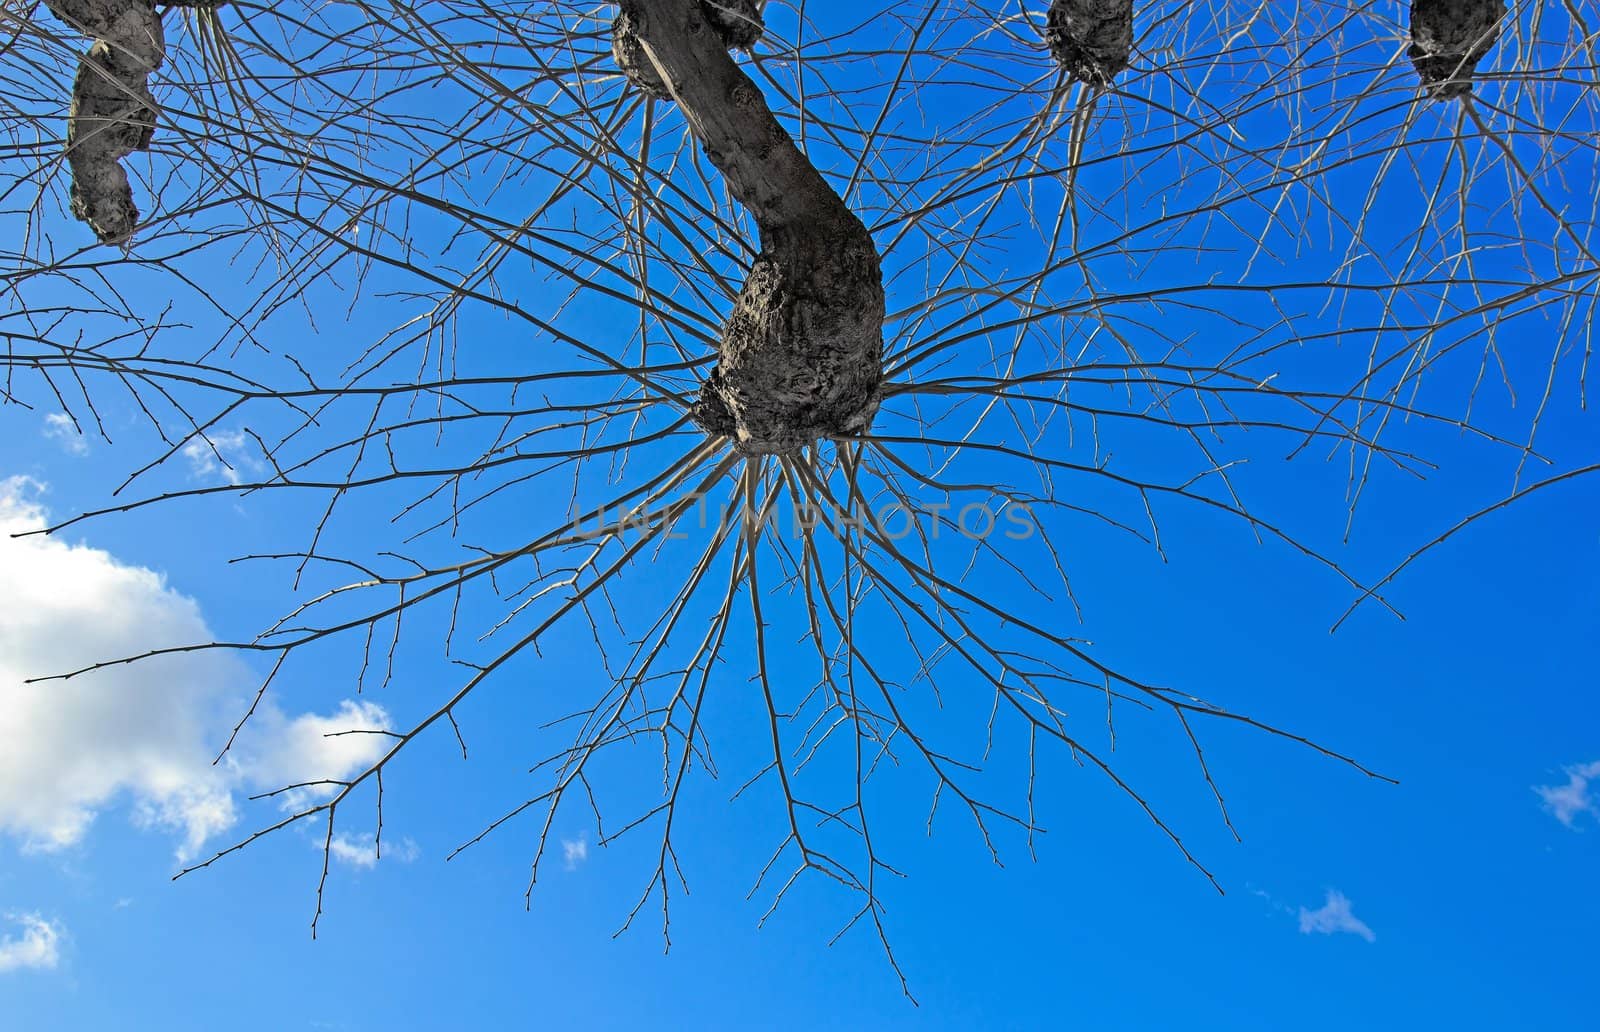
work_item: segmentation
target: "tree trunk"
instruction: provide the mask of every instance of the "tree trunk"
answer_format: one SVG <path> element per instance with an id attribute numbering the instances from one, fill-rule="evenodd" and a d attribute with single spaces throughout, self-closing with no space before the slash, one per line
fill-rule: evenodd
<path id="1" fill-rule="evenodd" d="M 1045 39 L 1053 56 L 1072 79 L 1093 85 L 1108 86 L 1118 72 L 1128 66 L 1133 40 L 1133 0 L 1053 0 L 1047 12 Z"/>
<path id="2" fill-rule="evenodd" d="M 759 89 L 728 55 L 726 39 L 709 18 L 737 5 L 689 0 L 623 0 L 613 50 L 637 51 L 660 80 L 660 90 L 677 102 L 712 163 L 722 172 L 734 197 L 750 211 L 759 228 L 761 249 L 723 331 L 718 363 L 703 387 L 693 415 L 703 429 L 732 436 L 736 447 L 747 454 L 786 453 L 820 438 L 860 433 L 870 425 L 880 398 L 885 302 L 878 254 L 867 230 L 774 118 Z"/>
<path id="3" fill-rule="evenodd" d="M 148 88 L 148 77 L 165 59 L 165 46 L 161 22 L 151 0 L 46 0 L 46 5 L 58 18 L 97 40 L 81 60 L 69 110 L 66 155 L 72 171 L 71 206 L 74 215 L 89 225 L 103 243 L 121 242 L 132 235 L 139 218 L 130 183 L 119 161 L 134 151 L 148 149 L 153 135 L 158 108 Z"/>
<path id="4" fill-rule="evenodd" d="M 1471 81 L 1477 65 L 1493 46 L 1499 36 L 1499 23 L 1506 11 L 1504 0 L 1413 0 L 1410 13 L 1411 45 L 1407 51 L 1430 95 L 1436 99 L 1448 99 L 1471 94 Z"/>

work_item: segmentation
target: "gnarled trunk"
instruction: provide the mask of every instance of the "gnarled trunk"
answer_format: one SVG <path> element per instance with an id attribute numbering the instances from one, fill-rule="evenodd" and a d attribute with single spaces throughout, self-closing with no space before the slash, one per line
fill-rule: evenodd
<path id="1" fill-rule="evenodd" d="M 1117 73 L 1128 66 L 1133 40 L 1133 0 L 1053 0 L 1047 12 L 1045 38 L 1048 47 L 1060 66 L 1075 80 L 1098 86 L 1109 85 Z"/>
<path id="2" fill-rule="evenodd" d="M 68 117 L 66 156 L 72 171 L 71 208 L 74 215 L 91 227 L 102 242 L 120 242 L 131 236 L 140 218 L 128 179 L 119 162 L 130 153 L 148 148 L 154 132 L 158 108 L 148 88 L 148 76 L 164 62 L 165 46 L 160 18 L 151 0 L 44 0 L 55 16 L 96 40 L 81 60 Z"/>
<path id="3" fill-rule="evenodd" d="M 663 82 L 660 71 L 646 54 L 631 16 L 625 6 L 613 24 L 612 47 L 613 58 L 635 88 L 663 99 L 671 99 L 671 94 Z M 756 0 L 699 0 L 700 10 L 721 40 L 726 49 L 750 49 L 758 42 L 764 30 L 764 22 Z"/>
<path id="4" fill-rule="evenodd" d="M 1493 46 L 1499 35 L 1499 23 L 1506 11 L 1504 0 L 1413 0 L 1410 13 L 1411 43 L 1408 54 L 1430 95 L 1436 99 L 1448 99 L 1471 94 L 1471 81 L 1477 65 Z"/>
<path id="5" fill-rule="evenodd" d="M 702 429 L 727 435 L 746 454 L 786 453 L 820 438 L 858 433 L 870 426 L 880 398 L 885 303 L 879 257 L 867 229 L 780 127 L 757 88 L 728 55 L 727 19 L 737 5 L 726 0 L 622 0 L 613 51 L 637 53 L 659 81 L 658 88 L 640 82 L 625 63 L 630 79 L 643 88 L 657 88 L 676 102 L 736 198 L 752 213 L 760 233 L 761 249 L 723 331 L 718 363 L 703 387 L 692 414 Z"/>

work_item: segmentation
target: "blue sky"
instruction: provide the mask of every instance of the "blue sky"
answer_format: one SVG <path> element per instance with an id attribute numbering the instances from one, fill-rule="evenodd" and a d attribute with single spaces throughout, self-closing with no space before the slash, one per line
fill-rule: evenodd
<path id="1" fill-rule="evenodd" d="M 996 861 L 968 818 L 904 755 L 869 781 L 873 843 L 904 877 L 880 876 L 884 929 L 906 988 L 866 924 L 839 935 L 860 902 L 823 877 L 802 877 L 770 913 L 777 880 L 760 876 L 788 823 L 771 775 L 748 614 L 734 627 L 703 711 L 719 774 L 686 778 L 672 839 L 689 891 L 673 882 L 669 925 L 654 895 L 622 934 L 657 861 L 652 831 L 609 837 L 654 802 L 662 759 L 640 747 L 595 772 L 603 824 L 580 803 L 556 812 L 530 906 L 523 905 L 540 820 L 524 816 L 449 860 L 451 852 L 543 786 L 529 768 L 565 740 L 552 722 L 607 692 L 616 663 L 694 566 L 703 537 L 646 554 L 611 589 L 618 622 L 565 618 L 477 689 L 458 712 L 468 757 L 442 722 L 411 743 L 384 777 L 381 860 L 370 790 L 339 811 L 316 935 L 325 826 L 299 823 L 175 881 L 171 875 L 320 798 L 314 790 L 251 800 L 288 783 L 356 775 L 382 755 L 384 736 L 338 732 L 409 729 L 494 654 L 504 604 L 478 585 L 452 620 L 440 606 L 409 613 L 389 663 L 386 623 L 367 664 L 360 635 L 299 651 L 220 762 L 213 762 L 271 666 L 270 655 L 207 651 L 113 667 L 68 680 L 27 680 L 169 645 L 243 639 L 349 577 L 347 570 L 235 558 L 304 548 L 328 500 L 314 491 L 225 491 L 272 474 L 257 440 L 280 440 L 299 419 L 267 403 L 226 412 L 203 443 L 161 408 L 168 444 L 115 379 L 58 392 L 22 368 L 0 408 L 0 935 L 0 1011 L 14 1028 L 325 1029 L 592 1027 L 1574 1028 L 1593 1026 L 1594 929 L 1600 925 L 1600 474 L 1539 490 L 1431 548 L 1383 591 L 1398 615 L 1368 602 L 1325 565 L 1212 505 L 1158 498 L 1161 548 L 1076 512 L 1037 507 L 1076 598 L 1023 590 L 1051 573 L 1039 539 L 970 565 L 959 537 L 935 550 L 946 576 L 1154 685 L 1175 686 L 1351 757 L 1395 785 L 1289 740 L 1221 719 L 1194 725 L 1240 840 L 1229 833 L 1181 727 L 1119 703 L 1113 749 L 1097 691 L 1062 690 L 1076 730 L 1149 800 L 1214 884 L 1110 781 L 1058 749 L 1028 759 L 1026 731 L 1002 720 L 986 741 L 992 692 L 944 655 L 936 697 L 917 673 L 916 639 L 880 593 L 853 606 L 857 638 L 906 685 L 903 705 L 1002 807 L 1032 806 L 1038 834 L 995 824 Z M 1254 383 L 1342 391 L 1375 354 L 1400 356 L 1378 382 L 1438 419 L 1393 420 L 1382 441 L 1432 464 L 1421 479 L 1377 463 L 1350 518 L 1352 447 L 1307 448 L 1271 426 L 1281 398 L 1231 399 L 1261 424 L 1215 442 L 1247 507 L 1369 584 L 1462 518 L 1542 476 L 1595 463 L 1600 417 L 1579 402 L 1594 270 L 1570 252 L 1545 199 L 1587 231 L 1594 175 L 1580 148 L 1538 166 L 1539 202 L 1495 203 L 1521 172 L 1486 138 L 1450 149 L 1455 108 L 1411 105 L 1393 19 L 1380 13 L 1339 22 L 1351 52 L 1376 56 L 1295 88 L 1255 83 L 1249 65 L 1127 73 L 1127 95 L 1108 104 L 1075 182 L 1086 258 L 1040 275 L 1064 193 L 1065 131 L 1022 157 L 1053 173 L 948 198 L 939 184 L 1038 111 L 1041 55 L 997 36 L 954 78 L 941 60 L 977 16 L 952 10 L 913 62 L 931 81 L 901 96 L 894 64 L 815 61 L 812 101 L 838 138 L 812 125 L 808 153 L 841 186 L 855 163 L 851 134 L 881 102 L 894 131 L 849 197 L 886 242 L 891 349 L 943 346 L 948 365 L 915 368 L 910 381 L 998 369 L 997 354 L 1046 370 L 1070 352 L 1088 373 L 1119 368 L 1112 328 L 1176 364 L 1233 361 Z M 222 315 L 253 311 L 270 258 L 259 239 L 190 254 L 181 233 L 144 242 L 168 268 L 109 265 L 56 203 L 40 222 L 79 271 L 30 279 L 13 294 L 43 311 L 105 277 L 149 321 L 174 305 L 160 345 L 260 379 L 301 383 L 278 356 L 290 353 L 317 379 L 371 385 L 584 368 L 548 329 L 623 356 L 672 327 L 594 290 L 567 301 L 546 254 L 500 273 L 505 305 L 470 305 L 388 361 L 360 366 L 365 348 L 427 309 L 429 284 L 392 267 L 316 277 L 242 339 Z M 453 525 L 405 484 L 344 493 L 318 548 L 390 570 L 393 549 L 438 565 L 528 541 L 613 484 L 636 485 L 692 443 L 678 436 L 632 449 L 627 465 L 517 483 L 520 464 L 481 481 L 504 488 Z M 1123 382 L 1074 384 L 1070 417 L 1022 404 L 976 426 L 974 442 L 1017 448 L 1039 419 L 1043 454 L 1152 483 L 1183 483 L 1209 467 L 1192 438 L 1141 418 L 1151 399 Z M 1143 500 L 1097 472 L 1062 473 L 1041 489 L 1035 468 L 988 451 L 889 446 L 956 482 L 1017 484 L 1144 528 Z M 814 672 L 798 593 L 775 586 L 782 555 L 761 552 L 775 693 L 806 720 Z M 492 152 L 440 195 L 493 214 L 517 221 L 553 175 Z M 714 330 L 736 262 L 711 252 L 703 269 L 652 283 L 684 311 L 682 339 Z M 471 461 L 500 430 L 466 419 L 393 431 L 401 465 Z M 1316 171 L 1286 184 L 1228 141 L 1286 138 L 1283 153 L 1303 158 L 1333 98 L 1357 112 Z M 524 432 L 555 418 L 535 406 L 599 402 L 618 382 L 569 378 L 517 393 L 476 385 L 456 397 L 526 409 L 507 423 Z M 951 267 L 940 237 L 991 215 L 962 269 L 1017 291 L 1005 306 L 954 289 L 924 323 L 917 308 Z M 556 205 L 538 247 L 601 251 L 611 212 L 601 191 Z M 973 398 L 910 393 L 885 403 L 877 433 L 910 437 L 974 413 Z M 1505 290 L 1577 267 L 1590 279 L 1541 308 L 1471 311 L 1473 272 Z M 911 145 L 971 116 L 983 140 L 892 198 Z M 279 464 L 363 431 L 372 404 L 352 395 L 283 443 Z M 1173 150 L 1162 96 L 1197 89 L 1231 112 Z M 151 167 L 181 196 L 191 153 L 217 144 L 176 113 Z M 668 112 L 656 128 L 655 159 L 687 191 L 709 190 Z M 849 750 L 834 740 L 797 784 L 835 801 L 852 788 Z M 423 210 L 406 229 L 431 262 L 463 264 L 447 213 Z M 405 103 L 407 116 L 489 101 L 456 82 Z M 78 513 L 161 492 L 205 492 L 33 534 Z M 909 30 L 885 18 L 826 44 L 865 51 Z M 1230 221 L 1168 216 L 1249 184 Z M 1539 412 L 1534 473 L 1518 449 L 1458 429 L 1469 402 L 1473 425 L 1520 443 Z M 922 199 L 939 216 L 902 239 L 896 217 Z M 708 615 L 699 598 L 672 648 L 692 651 Z M 1187 41 L 1185 25 L 1169 20 L 1147 41 L 1150 55 Z M 312 471 L 348 477 L 349 452 L 308 459 Z M 1087 281 L 1110 313 L 1102 324 L 1078 312 Z M 131 471 L 170 451 L 126 496 L 112 492 Z M 1381 301 L 1363 286 L 1376 270 L 1402 283 Z M 694 245 L 652 237 L 662 267 Z M 194 412 L 216 414 L 223 402 L 177 387 Z M 1203 401 L 1178 395 L 1170 412 L 1198 422 Z M 1518 34 L 1495 61 L 1541 49 Z M 1360 234 L 1329 215 L 1368 208 Z M 73 325 L 104 335 L 114 319 L 89 315 Z M 380 593 L 312 609 L 316 620 Z M 641 146 L 637 117 L 615 138 Z M 1407 361 L 1428 375 L 1395 383 Z"/>
<path id="2" fill-rule="evenodd" d="M 1170 546 L 1171 562 L 1138 571 L 1140 614 L 1123 637 L 1159 665 L 1226 688 L 1228 700 L 1315 734 L 1401 782 L 1385 786 L 1294 746 L 1242 732 L 1215 734 L 1209 751 L 1244 841 L 1234 845 L 1218 827 L 1200 786 L 1173 776 L 1161 801 L 1229 892 L 1220 897 L 1103 783 L 1065 771 L 1042 814 L 1037 864 L 1015 847 L 1000 870 L 958 820 L 945 817 L 929 840 L 917 820 L 884 823 L 907 879 L 889 892 L 892 939 L 921 1007 L 907 1005 L 871 937 L 855 934 L 826 946 L 844 911 L 825 890 L 793 900 L 758 930 L 761 907 L 744 899 L 772 833 L 771 814 L 712 789 L 696 801 L 684 852 L 693 894 L 676 908 L 669 955 L 650 923 L 612 939 L 641 885 L 627 848 L 600 849 L 577 823 L 559 834 L 580 846 L 522 910 L 527 835 L 506 834 L 446 865 L 442 856 L 472 832 L 511 770 L 472 770 L 436 742 L 388 803 L 395 851 L 378 864 L 335 863 L 328 917 L 316 942 L 307 934 L 319 857 L 313 836 L 289 833 L 176 883 L 168 881 L 182 836 L 166 826 L 140 827 L 138 809 L 157 795 L 126 758 L 88 761 L 120 788 L 87 793 L 94 820 L 67 845 L 41 849 L 11 825 L 0 895 L 7 915 L 2 990 L 19 1027 L 283 1028 L 514 1027 L 536 1020 L 619 1028 L 669 1019 L 711 1027 L 874 1023 L 899 1027 L 1038 1026 L 1071 1019 L 1092 1027 L 1145 1027 L 1183 1019 L 1240 1028 L 1415 1026 L 1582 1028 L 1591 1012 L 1592 934 L 1600 909 L 1593 878 L 1599 845 L 1596 760 L 1594 670 L 1600 658 L 1592 484 L 1511 508 L 1420 563 L 1396 589 L 1405 623 L 1371 611 L 1328 636 L 1338 593 L 1306 601 L 1303 570 L 1238 535 L 1195 530 Z M 165 587 L 143 597 L 149 609 L 177 608 L 180 592 L 217 626 L 227 621 L 231 598 L 204 571 L 223 541 L 192 540 L 181 525 L 135 532 L 111 523 L 74 534 L 106 569 L 166 569 Z M 61 512 L 88 501 L 110 455 L 63 451 L 35 415 L 8 412 L 9 468 L 52 485 L 22 496 Z M 1137 737 L 1123 747 L 1137 768 L 1160 770 L 1168 758 Z M 60 580 L 61 621 L 95 618 L 94 599 L 69 599 Z M 10 733 L 74 741 L 71 731 L 9 724 Z M 15 677 L 18 634 L 7 626 L 8 675 Z M 110 690 L 159 691 L 159 684 L 136 678 Z M 927 793 L 908 790 L 899 805 L 922 809 Z"/>

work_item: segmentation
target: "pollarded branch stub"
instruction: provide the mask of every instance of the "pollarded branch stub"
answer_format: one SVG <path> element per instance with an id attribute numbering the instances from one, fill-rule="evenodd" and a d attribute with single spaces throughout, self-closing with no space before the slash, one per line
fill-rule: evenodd
<path id="1" fill-rule="evenodd" d="M 96 39 L 89 51 L 81 58 L 68 115 L 66 156 L 72 172 L 71 211 L 90 226 L 103 243 L 122 242 L 132 235 L 139 217 L 128 178 L 120 163 L 128 154 L 149 148 L 159 111 L 148 87 L 148 76 L 164 63 L 165 45 L 160 18 L 151 0 L 46 0 L 47 7 L 61 20 Z"/>
<path id="2" fill-rule="evenodd" d="M 856 435 L 869 429 L 882 395 L 884 295 L 879 257 L 869 231 L 775 119 L 761 91 L 728 55 L 728 0 L 623 0 L 617 23 L 673 86 L 672 96 L 732 194 L 748 210 L 759 231 L 761 248 L 722 331 L 717 362 L 689 413 L 704 431 L 731 439 L 734 447 L 748 455 L 788 453 L 822 438 Z"/>
<path id="3" fill-rule="evenodd" d="M 1500 23 L 1506 12 L 1505 0 L 1413 0 L 1410 13 L 1411 44 L 1407 52 L 1431 98 L 1443 100 L 1470 95 L 1475 67 L 1491 50 L 1500 33 Z"/>
<path id="4" fill-rule="evenodd" d="M 72 214 L 90 226 L 103 243 L 121 242 L 132 235 L 140 218 L 130 182 L 119 161 L 131 153 L 149 148 L 156 122 L 157 107 L 146 86 L 146 76 L 119 74 L 116 54 L 102 39 L 81 60 L 69 111 L 66 155 L 73 175 L 70 196 Z"/>
<path id="5" fill-rule="evenodd" d="M 799 232 L 763 232 L 763 251 L 755 260 L 721 336 L 719 360 L 691 413 L 706 432 L 728 435 L 739 450 L 748 454 L 784 454 L 820 439 L 856 435 L 869 429 L 882 396 L 882 332 L 885 302 L 879 257 L 864 226 L 853 214 L 843 221 L 822 220 Z"/>
<path id="6" fill-rule="evenodd" d="M 1072 79 L 1096 86 L 1108 86 L 1119 72 L 1128 66 L 1133 44 L 1133 0 L 1053 0 L 1046 14 L 1045 41 L 1056 61 Z"/>
<path id="7" fill-rule="evenodd" d="M 755 0 L 701 0 L 701 7 L 707 20 L 718 33 L 729 50 L 751 50 L 760 39 L 764 31 L 764 22 L 760 4 Z"/>
<path id="8" fill-rule="evenodd" d="M 631 84 L 643 92 L 662 99 L 670 99 L 672 92 L 665 84 L 656 63 L 650 59 L 641 42 L 637 20 L 625 7 L 612 23 L 612 57 Z M 755 0 L 698 0 L 699 14 L 719 37 L 726 50 L 750 50 L 759 41 L 764 31 L 764 23 L 760 4 Z"/>

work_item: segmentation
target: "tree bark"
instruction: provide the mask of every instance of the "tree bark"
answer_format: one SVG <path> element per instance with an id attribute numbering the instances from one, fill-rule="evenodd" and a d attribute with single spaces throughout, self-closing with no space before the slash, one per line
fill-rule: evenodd
<path id="1" fill-rule="evenodd" d="M 623 0 L 614 31 L 623 39 L 617 46 L 636 47 L 683 113 L 710 160 L 724 176 L 734 197 L 750 211 L 759 228 L 761 249 L 723 332 L 718 364 L 704 385 L 693 415 L 704 429 L 732 436 L 736 447 L 749 454 L 786 453 L 820 438 L 856 434 L 869 427 L 881 396 L 884 302 L 880 261 L 869 232 L 777 122 L 756 85 L 729 56 L 724 39 L 699 0 Z"/>
<path id="2" fill-rule="evenodd" d="M 1133 40 L 1133 0 L 1053 0 L 1046 14 L 1046 43 L 1059 64 L 1072 79 L 1098 86 L 1109 86 L 1116 74 L 1128 66 Z"/>
<path id="3" fill-rule="evenodd" d="M 87 223 L 103 243 L 123 242 L 133 234 L 139 218 L 130 183 L 119 161 L 134 151 L 149 149 L 159 110 L 148 88 L 148 76 L 164 62 L 165 46 L 160 17 L 150 0 L 46 0 L 46 5 L 59 19 L 97 40 L 81 60 L 69 109 L 66 154 L 72 172 L 71 207 L 74 216 Z"/>
<path id="4" fill-rule="evenodd" d="M 1445 100 L 1470 94 L 1475 67 L 1492 48 L 1499 35 L 1499 24 L 1506 11 L 1504 0 L 1413 0 L 1410 12 L 1410 29 L 1412 41 L 1408 54 L 1433 99 Z"/>

